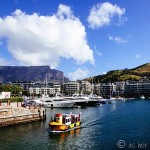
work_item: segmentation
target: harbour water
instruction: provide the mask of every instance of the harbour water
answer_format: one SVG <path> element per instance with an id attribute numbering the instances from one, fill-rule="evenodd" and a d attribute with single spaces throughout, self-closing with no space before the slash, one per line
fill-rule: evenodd
<path id="1" fill-rule="evenodd" d="M 113 150 L 122 148 L 123 149 L 150 149 L 150 100 L 128 100 L 126 101 L 118 101 L 114 103 L 110 104 L 106 104 L 101 106 L 94 107 L 66 109 L 47 109 L 47 117 L 46 121 L 42 122 L 36 122 L 4 128 L 0 128 L 0 150 L 62 150 Z M 81 112 L 82 121 L 82 125 L 80 129 L 73 130 L 69 132 L 53 134 L 49 134 L 48 123 L 51 117 L 56 113 L 71 113 L 69 112 L 76 113 Z"/>

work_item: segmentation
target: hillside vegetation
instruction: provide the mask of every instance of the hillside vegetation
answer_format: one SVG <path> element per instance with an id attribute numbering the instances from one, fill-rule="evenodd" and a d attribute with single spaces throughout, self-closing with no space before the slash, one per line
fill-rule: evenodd
<path id="1" fill-rule="evenodd" d="M 149 78 L 150 80 L 150 63 L 149 63 L 142 65 L 132 69 L 115 70 L 114 70 L 107 72 L 107 74 L 95 76 L 93 81 L 97 83 L 101 83 L 114 82 L 119 81 L 134 80 L 138 80 L 144 77 Z M 84 79 L 91 82 L 91 78 L 86 78 L 88 79 Z"/>

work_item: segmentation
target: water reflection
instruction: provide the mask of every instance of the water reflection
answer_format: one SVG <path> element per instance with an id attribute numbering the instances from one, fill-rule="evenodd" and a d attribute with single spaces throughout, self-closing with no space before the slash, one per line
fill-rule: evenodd
<path id="1" fill-rule="evenodd" d="M 79 129 L 76 129 L 64 132 L 56 133 L 49 133 L 49 139 L 53 139 L 51 138 L 55 139 L 59 139 L 60 141 L 59 140 L 60 145 L 66 138 L 76 137 L 80 132 L 81 128 L 77 128 Z"/>
<path id="2" fill-rule="evenodd" d="M 73 145 L 73 142 L 71 142 L 72 139 L 76 139 L 79 135 L 81 130 L 81 128 L 76 129 L 65 132 L 57 133 L 49 133 L 49 139 L 51 143 L 53 140 L 53 143 L 57 143 L 58 144 L 54 146 L 56 146 L 56 149 L 64 149 L 64 147 L 67 148 L 65 147 L 69 147 L 70 143 L 70 141 Z"/>

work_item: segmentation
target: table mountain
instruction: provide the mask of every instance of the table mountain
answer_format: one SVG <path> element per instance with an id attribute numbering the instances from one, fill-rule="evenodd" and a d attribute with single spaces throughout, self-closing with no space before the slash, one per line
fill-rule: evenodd
<path id="1" fill-rule="evenodd" d="M 20 81 L 24 82 L 28 81 L 41 82 L 39 81 L 43 82 L 47 75 L 47 81 L 53 83 L 55 79 L 55 82 L 62 83 L 63 81 L 63 72 L 58 70 L 52 69 L 51 70 L 50 66 L 0 66 L 0 81 L 1 83 L 6 82 L 13 82 Z M 70 80 L 68 78 L 64 77 L 64 80 L 66 81 Z"/>

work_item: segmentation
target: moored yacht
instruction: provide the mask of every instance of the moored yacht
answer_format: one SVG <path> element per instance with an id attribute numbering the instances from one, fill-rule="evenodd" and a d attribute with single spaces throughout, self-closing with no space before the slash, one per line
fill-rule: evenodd
<path id="1" fill-rule="evenodd" d="M 75 102 L 68 100 L 70 99 L 66 100 L 65 98 L 59 97 L 50 97 L 46 96 L 44 97 L 43 97 L 35 99 L 29 100 L 32 101 L 33 101 L 37 104 L 35 105 L 40 105 L 45 107 L 56 108 L 60 108 L 58 107 L 64 108 L 73 107 L 74 103 Z"/>
<path id="2" fill-rule="evenodd" d="M 100 101 L 102 98 L 101 96 L 91 96 L 90 98 L 89 96 L 88 102 L 88 106 L 94 106 L 98 105 Z"/>
<path id="3" fill-rule="evenodd" d="M 74 103 L 74 106 L 78 106 L 85 107 L 87 106 L 88 100 L 87 100 L 82 97 L 83 98 L 75 97 L 70 97 L 65 99 L 69 100 Z"/>
<path id="4" fill-rule="evenodd" d="M 73 107 L 74 104 L 75 103 L 69 100 L 67 100 L 63 98 L 50 98 L 48 99 L 47 99 L 43 101 L 43 105 L 44 107 L 57 108 L 68 108 Z"/>
<path id="5" fill-rule="evenodd" d="M 99 101 L 103 98 L 100 96 L 96 96 L 92 94 L 90 95 L 76 94 L 74 94 L 71 98 L 74 102 L 75 100 L 75 104 L 81 106 L 85 106 L 83 107 L 88 106 L 95 106 L 99 104 Z"/>

